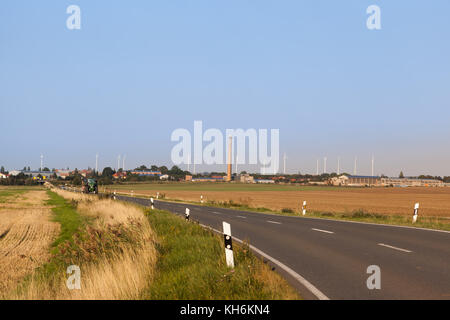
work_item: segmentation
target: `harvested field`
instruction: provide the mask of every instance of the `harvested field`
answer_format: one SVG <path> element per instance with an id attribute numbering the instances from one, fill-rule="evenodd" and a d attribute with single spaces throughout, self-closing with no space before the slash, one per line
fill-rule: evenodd
<path id="1" fill-rule="evenodd" d="M 0 275 L 0 292 L 5 292 L 15 286 L 27 275 L 33 272 L 35 268 L 46 262 L 50 258 L 49 249 L 52 242 L 59 233 L 59 224 L 51 221 L 51 213 L 50 208 L 43 202 L 49 198 L 45 191 L 29 191 L 22 194 L 17 194 L 13 193 L 5 197 L 1 197 L 4 201 L 0 204 L 0 264 L 2 268 Z"/>
<path id="2" fill-rule="evenodd" d="M 181 190 L 175 186 L 171 190 L 169 185 L 149 184 L 145 185 L 134 185 L 118 186 L 117 190 L 121 192 L 134 190 L 134 194 L 155 195 L 157 191 L 165 194 L 166 199 L 175 199 L 191 201 L 199 201 L 201 195 L 208 201 L 227 201 L 231 200 L 236 203 L 240 203 L 252 207 L 263 207 L 278 211 L 284 208 L 290 208 L 294 210 L 299 210 L 300 203 L 304 200 L 308 201 L 308 210 L 322 212 L 347 213 L 362 209 L 366 212 L 389 215 L 411 215 L 415 201 L 420 203 L 420 215 L 431 217 L 450 217 L 450 188 L 366 188 L 300 187 L 282 186 L 265 186 L 261 188 L 257 185 L 245 185 L 245 190 L 241 185 L 237 184 L 234 191 L 231 184 L 226 187 L 230 190 L 223 191 L 224 186 L 208 184 L 192 184 L 193 191 Z M 247 191 L 252 187 L 255 191 Z M 271 187 L 274 191 L 266 191 Z"/>
<path id="3" fill-rule="evenodd" d="M 142 209 L 135 206 L 107 199 L 99 200 L 97 197 L 53 189 L 52 199 L 59 199 L 55 209 L 60 209 L 57 214 L 67 216 L 61 221 L 63 228 L 69 222 L 68 215 L 72 214 L 79 215 L 88 219 L 89 223 L 78 229 L 70 238 L 74 241 L 66 241 L 59 244 L 56 248 L 51 263 L 51 268 L 58 271 L 50 274 L 40 273 L 34 274 L 30 281 L 19 291 L 8 296 L 9 299 L 81 300 L 102 299 L 138 299 L 142 291 L 147 288 L 152 279 L 157 259 L 156 245 L 156 237 Z M 65 269 L 70 265 L 80 266 L 82 275 L 81 282 L 81 290 L 67 290 Z M 64 199 L 71 201 L 71 205 L 66 208 Z"/>

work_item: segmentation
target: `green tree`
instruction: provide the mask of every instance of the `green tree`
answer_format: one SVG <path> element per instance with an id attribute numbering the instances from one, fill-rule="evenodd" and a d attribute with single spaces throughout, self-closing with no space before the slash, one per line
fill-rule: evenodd
<path id="1" fill-rule="evenodd" d="M 5 173 L 5 169 L 4 166 L 1 166 L 0 171 L 1 173 Z"/>
<path id="2" fill-rule="evenodd" d="M 165 166 L 161 166 L 160 168 L 159 166 L 159 171 L 163 174 L 167 174 L 169 171 L 167 167 Z"/>
<path id="3" fill-rule="evenodd" d="M 114 170 L 110 167 L 106 167 L 104 169 L 103 168 L 102 177 L 107 178 L 112 178 L 113 174 L 114 174 Z"/>

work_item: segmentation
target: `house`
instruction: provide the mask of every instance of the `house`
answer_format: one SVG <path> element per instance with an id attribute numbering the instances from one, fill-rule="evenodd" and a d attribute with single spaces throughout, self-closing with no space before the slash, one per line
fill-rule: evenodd
<path id="1" fill-rule="evenodd" d="M 339 186 L 348 185 L 349 177 L 346 176 L 346 175 L 342 175 L 338 177 L 334 177 L 329 180 L 330 184 L 334 186 Z"/>
<path id="2" fill-rule="evenodd" d="M 4 173 L 0 173 L 0 179 L 5 179 L 9 177 L 9 175 Z"/>
<path id="3" fill-rule="evenodd" d="M 114 174 L 113 173 L 113 178 L 116 179 L 126 179 L 127 177 L 127 172 L 121 171 L 118 172 Z"/>
<path id="4" fill-rule="evenodd" d="M 255 177 L 251 176 L 247 173 L 248 174 L 242 174 L 238 177 L 241 179 L 239 179 L 241 183 L 255 183 L 254 178 Z"/>
<path id="5" fill-rule="evenodd" d="M 58 178 L 66 179 L 69 175 L 70 177 L 71 172 L 70 170 L 56 169 L 55 168 L 55 172 Z"/>
<path id="6" fill-rule="evenodd" d="M 254 179 L 255 183 L 270 184 L 274 184 L 275 182 L 274 180 L 268 179 Z"/>

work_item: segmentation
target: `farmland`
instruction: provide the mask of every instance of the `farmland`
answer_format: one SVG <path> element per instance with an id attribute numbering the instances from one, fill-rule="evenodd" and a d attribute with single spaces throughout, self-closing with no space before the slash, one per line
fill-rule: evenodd
<path id="1" fill-rule="evenodd" d="M 161 184 L 149 184 L 117 185 L 108 190 L 128 193 L 132 191 L 136 194 L 143 195 L 154 195 L 158 192 L 164 195 L 166 199 L 173 199 L 198 202 L 202 194 L 206 201 L 224 202 L 231 201 L 255 208 L 262 207 L 277 211 L 287 208 L 297 211 L 302 201 L 306 200 L 308 204 L 308 210 L 316 212 L 349 213 L 360 210 L 365 212 L 386 215 L 395 215 L 410 216 L 415 202 L 420 202 L 420 215 L 428 217 L 450 217 L 450 188 L 422 188 L 418 187 L 404 188 L 348 188 L 317 186 L 265 185 L 241 184 L 207 183 L 190 184 L 186 183 L 174 184 L 169 183 Z"/>
<path id="2" fill-rule="evenodd" d="M 48 260 L 50 256 L 49 249 L 52 242 L 59 232 L 59 224 L 51 221 L 51 210 L 45 203 L 48 198 L 47 194 L 43 191 L 24 188 L 2 188 L 0 191 L 0 265 L 2 265 L 2 271 L 0 274 L 0 292 L 4 292 L 18 284 L 26 275 L 30 273 L 37 267 Z"/>
<path id="3" fill-rule="evenodd" d="M 231 270 L 227 267 L 224 258 L 223 239 L 210 231 L 164 211 L 155 210 L 150 212 L 139 206 L 92 195 L 87 195 L 55 189 L 11 187 L 0 189 L 0 262 L 2 269 L 0 276 L 0 299 L 88 300 L 93 299 L 292 299 L 299 299 L 298 293 L 267 265 L 253 255 L 246 246 L 236 246 L 235 253 L 236 268 Z M 81 267 L 81 290 L 68 290 L 66 268 L 73 265 Z"/>

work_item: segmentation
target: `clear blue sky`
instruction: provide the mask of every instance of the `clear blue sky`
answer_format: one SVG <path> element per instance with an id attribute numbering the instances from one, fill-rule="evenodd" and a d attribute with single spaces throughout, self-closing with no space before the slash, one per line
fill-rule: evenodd
<path id="1" fill-rule="evenodd" d="M 45 165 L 51 168 L 95 166 L 95 153 L 100 153 L 100 166 L 117 166 L 117 155 L 126 154 L 126 167 L 155 163 L 170 165 L 171 133 L 176 128 L 192 129 L 194 120 L 203 120 L 205 128 L 280 128 L 280 150 L 288 155 L 288 172 L 315 172 L 316 159 L 328 158 L 328 171 L 335 171 L 338 155 L 343 170 L 352 172 L 354 156 L 359 158 L 358 173 L 369 174 L 371 154 L 375 154 L 375 174 L 398 175 L 401 169 L 408 175 L 422 174 L 450 175 L 450 0 L 420 1 L 353 0 L 343 1 L 206 0 L 110 1 L 35 1 L 3 0 L 0 6 L 0 164 L 10 170 L 27 166 L 38 169 L 40 152 L 45 154 Z M 371 31 L 366 28 L 366 9 L 371 3 L 381 6 L 381 30 Z M 66 8 L 73 3 L 81 7 L 81 30 L 68 30 Z"/>

